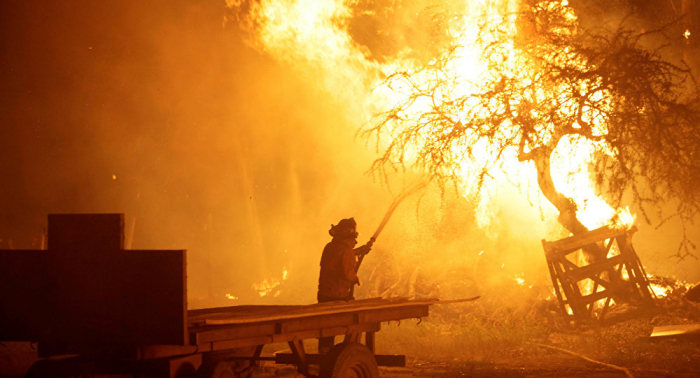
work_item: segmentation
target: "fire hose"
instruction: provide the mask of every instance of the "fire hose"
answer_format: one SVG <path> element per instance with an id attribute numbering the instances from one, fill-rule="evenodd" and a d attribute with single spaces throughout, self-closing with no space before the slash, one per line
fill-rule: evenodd
<path id="1" fill-rule="evenodd" d="M 370 240 L 373 243 L 377 238 L 390 219 L 393 213 L 398 206 L 405 198 L 428 185 L 428 180 L 422 180 L 414 184 L 406 187 L 405 187 L 399 195 L 397 196 L 389 207 L 384 217 L 377 228 Z M 355 267 L 355 274 L 359 271 L 360 266 L 366 254 L 363 254 L 358 257 L 357 263 Z"/>

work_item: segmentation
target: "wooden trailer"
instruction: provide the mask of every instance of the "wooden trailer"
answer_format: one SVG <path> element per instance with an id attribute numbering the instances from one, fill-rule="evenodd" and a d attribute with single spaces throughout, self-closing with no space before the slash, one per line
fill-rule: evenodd
<path id="1" fill-rule="evenodd" d="M 240 306 L 187 310 L 186 289 L 186 254 L 184 250 L 167 251 L 123 250 L 123 216 L 119 214 L 49 214 L 49 242 L 47 250 L 0 250 L 0 341 L 35 341 L 40 360 L 31 367 L 28 377 L 74 377 L 108 375 L 122 375 L 138 377 L 251 377 L 259 360 L 273 360 L 277 363 L 296 365 L 300 373 L 308 377 L 317 375 L 309 366 L 319 364 L 318 375 L 322 377 L 378 377 L 378 365 L 400 366 L 406 363 L 403 356 L 375 355 L 374 340 L 382 322 L 425 317 L 437 299 L 409 300 L 405 298 L 375 299 L 292 306 Z M 306 353 L 305 341 L 328 336 L 344 336 L 326 356 Z M 291 353 L 265 357 L 260 355 L 265 344 L 288 343 Z"/>

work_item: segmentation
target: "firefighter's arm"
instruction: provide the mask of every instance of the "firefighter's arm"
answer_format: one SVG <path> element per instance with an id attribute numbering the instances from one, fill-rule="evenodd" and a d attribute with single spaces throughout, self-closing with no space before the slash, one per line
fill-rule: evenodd
<path id="1" fill-rule="evenodd" d="M 366 245 L 364 245 L 354 249 L 353 252 L 354 250 L 355 255 L 360 256 L 365 255 L 369 253 L 372 247 L 375 240 L 373 236 Z"/>
<path id="2" fill-rule="evenodd" d="M 355 257 L 355 250 L 348 249 L 346 253 L 343 254 L 342 263 L 344 278 L 353 283 L 359 284 L 359 280 L 355 271 L 355 266 L 357 261 Z"/>

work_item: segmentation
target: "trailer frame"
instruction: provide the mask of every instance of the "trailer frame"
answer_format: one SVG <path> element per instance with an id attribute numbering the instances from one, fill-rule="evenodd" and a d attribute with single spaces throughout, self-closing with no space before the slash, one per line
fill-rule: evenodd
<path id="1" fill-rule="evenodd" d="M 124 214 L 51 214 L 49 218 L 49 250 L 0 250 L 0 341 L 36 341 L 39 359 L 29 370 L 27 377 L 61 377 L 122 374 L 126 375 L 177 378 L 199 377 L 204 378 L 249 377 L 260 360 L 294 365 L 306 377 L 316 377 L 310 366 L 319 365 L 319 377 L 334 378 L 350 373 L 362 378 L 378 377 L 378 366 L 405 366 L 405 356 L 375 355 L 375 337 L 382 323 L 429 316 L 429 308 L 438 299 L 381 298 L 302 305 L 235 306 L 187 310 L 186 250 L 157 251 L 124 250 Z M 325 355 L 309 354 L 304 342 L 328 336 L 343 336 L 343 341 Z M 277 356 L 262 356 L 263 346 L 276 343 L 287 343 L 291 351 Z"/>

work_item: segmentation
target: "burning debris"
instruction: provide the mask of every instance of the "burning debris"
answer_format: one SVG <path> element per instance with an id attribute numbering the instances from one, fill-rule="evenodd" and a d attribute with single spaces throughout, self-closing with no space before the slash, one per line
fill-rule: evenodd
<path id="1" fill-rule="evenodd" d="M 552 242 L 542 241 L 554 287 L 562 313 L 578 323 L 595 322 L 602 323 L 611 321 L 609 315 L 614 304 L 632 306 L 639 311 L 651 310 L 654 306 L 654 294 L 650 287 L 645 271 L 632 245 L 631 238 L 636 229 L 613 229 L 605 227 L 557 241 Z M 585 250 L 596 250 L 601 250 L 593 259 L 579 265 L 571 259 L 573 254 L 583 255 Z"/>

